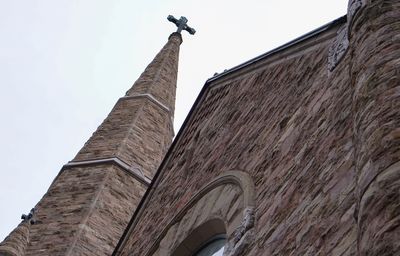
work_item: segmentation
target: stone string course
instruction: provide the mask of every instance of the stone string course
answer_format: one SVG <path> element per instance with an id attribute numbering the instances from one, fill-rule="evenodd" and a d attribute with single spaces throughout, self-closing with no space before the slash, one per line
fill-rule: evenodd
<path id="1" fill-rule="evenodd" d="M 232 169 L 243 170 L 253 178 L 256 191 L 254 238 L 246 248 L 243 255 L 398 255 L 400 248 L 400 230 L 399 226 L 400 206 L 400 102 L 399 75 L 400 61 L 400 3 L 392 0 L 370 2 L 361 9 L 353 21 L 349 36 L 350 48 L 332 72 L 327 70 L 327 56 L 334 36 L 304 50 L 299 44 L 297 53 L 253 71 L 250 66 L 248 72 L 233 79 L 225 78 L 223 83 L 213 81 L 197 110 L 180 138 L 160 176 L 158 185 L 154 188 L 136 225 L 118 255 L 146 255 L 163 228 L 203 185 L 224 172 Z M 223 91 L 217 101 L 212 100 L 217 90 Z M 186 148 L 190 149 L 190 154 L 185 153 Z"/>
<path id="2" fill-rule="evenodd" d="M 170 114 L 147 98 L 133 98 L 129 99 L 120 100 L 107 118 L 81 150 L 73 161 L 80 161 L 116 157 L 135 168 L 139 168 L 142 173 L 147 177 L 152 177 L 168 147 L 171 142 L 173 134 L 172 120 Z M 164 131 L 168 136 L 163 136 Z"/>

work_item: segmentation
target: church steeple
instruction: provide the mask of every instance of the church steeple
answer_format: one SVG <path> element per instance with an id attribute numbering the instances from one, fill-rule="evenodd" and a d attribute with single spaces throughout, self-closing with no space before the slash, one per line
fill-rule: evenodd
<path id="1" fill-rule="evenodd" d="M 167 43 L 148 66 L 134 84 L 131 89 L 127 91 L 126 96 L 128 97 L 143 96 L 150 97 L 154 100 L 158 101 L 158 103 L 173 114 L 175 105 L 175 97 L 177 77 L 178 64 L 179 46 L 182 42 L 181 34 L 176 32 L 171 34 Z"/>
<path id="2" fill-rule="evenodd" d="M 128 91 L 125 96 L 120 99 L 106 119 L 80 151 L 70 164 L 76 164 L 83 161 L 94 161 L 114 159 L 128 165 L 130 169 L 145 180 L 149 182 L 173 138 L 173 124 L 179 53 L 179 47 L 182 41 L 181 35 L 175 32 L 171 34 L 166 44 Z"/>
<path id="3" fill-rule="evenodd" d="M 149 65 L 125 96 L 119 99 L 113 109 L 72 161 L 64 165 L 47 192 L 35 207 L 35 225 L 23 221 L 2 244 L 2 255 L 8 253 L 15 256 L 30 255 L 111 255 L 129 220 L 140 201 L 173 138 L 173 122 L 179 51 L 183 39 L 178 31 L 170 35 L 166 44 Z"/>

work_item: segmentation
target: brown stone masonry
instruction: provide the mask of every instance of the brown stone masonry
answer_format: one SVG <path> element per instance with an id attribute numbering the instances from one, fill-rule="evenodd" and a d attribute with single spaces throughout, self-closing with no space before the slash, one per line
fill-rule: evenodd
<path id="1" fill-rule="evenodd" d="M 192 238 L 208 239 L 189 232 L 203 228 L 211 217 L 225 224 L 229 243 L 223 255 L 400 255 L 400 79 L 400 2 L 393 0 L 352 0 L 349 4 L 348 22 L 344 19 L 281 50 L 257 59 L 207 82 L 203 92 L 164 163 L 151 189 L 114 255 L 179 255 L 183 245 L 186 250 L 195 250 L 186 242 Z M 235 232 L 231 232 L 233 223 L 218 211 L 216 199 L 200 207 L 191 208 L 192 202 L 204 185 L 233 170 L 248 174 L 255 186 L 255 203 L 254 216 L 243 214 Z M 206 201 L 216 193 L 212 191 L 203 196 L 199 202 Z M 218 200 L 224 201 L 223 194 L 218 194 Z M 238 209 L 239 202 L 229 207 Z M 224 200 L 229 202 L 229 192 Z"/>
<path id="2" fill-rule="evenodd" d="M 121 234 L 131 214 L 147 187 L 118 167 L 107 165 L 100 165 L 87 167 L 75 167 L 63 171 L 37 206 L 37 223 L 31 226 L 30 246 L 27 248 L 26 255 L 109 255 L 115 245 L 117 239 Z"/>
<path id="3" fill-rule="evenodd" d="M 352 110 L 354 114 L 353 123 L 356 147 L 355 152 L 355 159 L 357 174 L 357 200 L 358 248 L 361 255 L 400 255 L 400 249 L 400 110 L 400 2 L 395 0 L 386 0 L 384 1 L 365 1 L 363 9 L 356 13 L 352 23 L 350 40 L 353 59 L 351 67 L 353 95 L 353 103 Z"/>
<path id="4" fill-rule="evenodd" d="M 189 121 L 161 174 L 160 179 L 146 205 L 140 218 L 121 251 L 120 255 L 144 255 L 152 248 L 154 239 L 179 209 L 184 206 L 202 186 L 217 176 L 231 170 L 241 170 L 249 174 L 254 181 L 256 192 L 255 236 L 244 255 L 288 255 L 296 251 L 297 255 L 322 255 L 350 253 L 356 252 L 356 226 L 353 217 L 355 206 L 355 172 L 353 164 L 352 121 L 352 89 L 349 85 L 350 79 L 346 64 L 349 60 L 347 56 L 335 70 L 336 74 L 329 73 L 327 66 L 327 52 L 339 26 L 290 48 L 248 68 L 239 75 L 234 74 L 212 82 Z M 193 149 L 193 154 L 187 154 L 186 149 Z"/>

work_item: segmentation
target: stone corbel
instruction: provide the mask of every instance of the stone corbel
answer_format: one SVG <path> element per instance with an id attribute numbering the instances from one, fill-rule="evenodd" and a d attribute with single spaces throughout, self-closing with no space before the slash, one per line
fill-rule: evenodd
<path id="1" fill-rule="evenodd" d="M 331 73 L 344 57 L 349 47 L 349 40 L 351 32 L 351 27 L 354 20 L 357 14 L 366 4 L 365 0 L 350 0 L 348 4 L 347 17 L 347 21 L 345 25 L 344 25 L 338 30 L 337 35 L 329 49 L 328 56 L 328 69 Z"/>
<path id="2" fill-rule="evenodd" d="M 328 70 L 332 72 L 334 69 L 344 57 L 349 47 L 348 33 L 347 24 L 346 24 L 338 30 L 337 35 L 329 49 L 328 56 Z"/>
<path id="3" fill-rule="evenodd" d="M 240 225 L 236 229 L 231 240 L 228 244 L 224 252 L 224 256 L 237 256 L 242 255 L 246 247 L 253 241 L 254 235 L 253 229 L 255 222 L 255 212 L 254 207 L 247 207 L 244 211 L 243 215 L 244 217 Z"/>

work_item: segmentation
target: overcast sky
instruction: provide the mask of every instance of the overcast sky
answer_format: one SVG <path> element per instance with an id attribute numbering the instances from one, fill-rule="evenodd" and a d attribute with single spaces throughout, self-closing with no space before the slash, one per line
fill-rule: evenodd
<path id="1" fill-rule="evenodd" d="M 215 73 L 231 68 L 283 44 L 345 14 L 348 0 L 248 0 L 244 1 L 224 0 L 171 0 L 167 1 L 155 0 L 142 1 L 126 0 L 2 0 L 0 11 L 0 77 L 1 81 L 0 106 L 1 124 L 0 129 L 0 242 L 19 223 L 21 214 L 26 213 L 39 201 L 63 165 L 72 159 L 109 112 L 119 97 L 123 96 L 147 65 L 166 42 L 169 34 L 177 28 L 165 18 L 170 14 L 178 18 L 183 15 L 189 19 L 189 25 L 198 30 L 194 36 L 184 33 L 181 47 L 175 120 L 175 132 L 179 128 L 205 81 Z"/>

